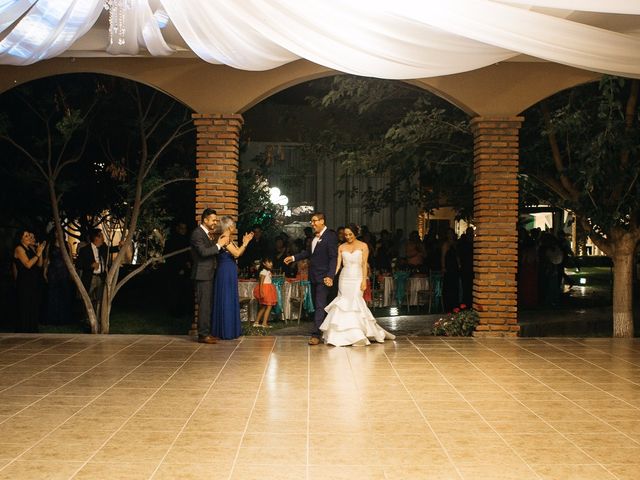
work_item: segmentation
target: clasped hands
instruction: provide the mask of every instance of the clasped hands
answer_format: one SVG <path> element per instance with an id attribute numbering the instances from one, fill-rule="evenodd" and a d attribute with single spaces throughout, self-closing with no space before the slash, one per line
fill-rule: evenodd
<path id="1" fill-rule="evenodd" d="M 230 242 L 230 235 L 228 231 L 221 234 L 216 243 L 221 247 L 223 247 L 229 244 Z"/>

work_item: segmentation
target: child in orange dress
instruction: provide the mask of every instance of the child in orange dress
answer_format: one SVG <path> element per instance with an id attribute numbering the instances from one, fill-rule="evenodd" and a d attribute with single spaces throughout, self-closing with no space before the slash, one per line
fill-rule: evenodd
<path id="1" fill-rule="evenodd" d="M 262 258 L 262 269 L 259 275 L 259 284 L 254 289 L 254 296 L 258 301 L 260 305 L 256 320 L 253 324 L 254 327 L 262 326 L 264 328 L 271 328 L 268 324 L 269 317 L 272 307 L 277 304 L 277 294 L 275 286 L 272 283 L 271 271 L 273 267 L 273 262 L 271 258 Z"/>

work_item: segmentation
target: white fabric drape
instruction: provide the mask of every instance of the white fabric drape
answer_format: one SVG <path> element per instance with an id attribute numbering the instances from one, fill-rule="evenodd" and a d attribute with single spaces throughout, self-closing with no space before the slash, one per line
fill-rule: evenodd
<path id="1" fill-rule="evenodd" d="M 33 4 L 37 0 L 0 0 L 0 33 L 2 32 L 24 14 Z"/>
<path id="2" fill-rule="evenodd" d="M 0 64 L 25 65 L 33 63 L 39 60 L 56 56 L 66 50 L 79 38 L 87 32 L 96 21 L 103 7 L 103 0 L 70 0 L 63 2 L 56 0 L 39 0 L 18 22 L 10 32 L 0 43 Z M 5 18 L 1 17 L 0 24 L 5 23 Z"/>
<path id="3" fill-rule="evenodd" d="M 626 14 L 633 15 L 640 15 L 640 2 L 633 0 L 492 0 L 500 3 L 540 8 L 549 8 L 573 11 L 580 11 L 604 13 Z"/>
<path id="4" fill-rule="evenodd" d="M 618 74 L 624 71 L 627 75 L 640 76 L 640 38 L 609 31 L 555 17 L 504 5 L 489 1 L 465 0 L 448 1 L 446 8 L 417 9 L 411 12 L 411 17 L 435 27 L 489 44 L 554 62 L 609 74 Z M 394 0 L 394 6 L 402 8 L 413 4 L 413 0 Z M 482 24 L 478 24 L 478 19 L 482 19 Z"/>
<path id="5" fill-rule="evenodd" d="M 116 55 L 135 55 L 139 54 L 141 48 L 146 48 L 149 53 L 154 56 L 164 56 L 169 55 L 174 52 L 173 48 L 169 46 L 163 37 L 160 28 L 152 10 L 149 4 L 149 0 L 132 0 L 132 6 L 131 10 L 125 10 L 125 43 L 120 45 L 114 37 L 114 42 L 109 44 L 107 48 L 108 53 Z"/>
<path id="6" fill-rule="evenodd" d="M 523 54 L 549 61 L 599 72 L 640 78 L 640 15 L 640 0 L 413 0 L 155 0 L 152 5 L 161 4 L 171 22 L 192 51 L 205 61 L 247 70 L 268 70 L 301 58 L 342 72 L 392 79 L 407 79 L 446 75 L 480 68 Z M 98 0 L 39 0 L 28 10 L 33 0 L 0 0 L 0 27 L 14 25 L 0 44 L 0 62 L 21 65 L 56 56 L 66 49 L 96 21 L 103 2 Z M 149 0 L 135 0 L 134 9 L 126 13 L 127 32 L 125 45 L 110 45 L 106 51 L 113 54 L 137 54 L 144 48 L 152 55 L 171 55 L 175 50 L 164 38 Z M 625 14 L 624 33 L 580 23 L 574 19 L 586 18 L 595 25 L 611 25 L 612 14 Z"/>

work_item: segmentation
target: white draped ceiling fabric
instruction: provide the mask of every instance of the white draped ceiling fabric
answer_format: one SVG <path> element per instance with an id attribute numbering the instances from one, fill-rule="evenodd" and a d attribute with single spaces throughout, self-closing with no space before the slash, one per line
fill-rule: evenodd
<path id="1" fill-rule="evenodd" d="M 126 43 L 106 45 L 104 51 L 116 55 L 139 55 L 168 56 L 181 49 L 171 44 L 163 34 L 167 23 L 171 23 L 193 53 L 207 62 L 253 71 L 268 70 L 301 58 L 345 73 L 391 79 L 415 79 L 458 73 L 484 67 L 522 54 L 552 62 L 603 73 L 640 78 L 640 0 L 208 0 L 132 0 L 132 9 L 125 12 Z M 105 0 L 0 0 L 0 64 L 25 65 L 63 54 L 97 22 Z M 574 13 L 588 12 L 591 19 L 623 15 L 631 17 L 624 32 L 578 22 Z"/>

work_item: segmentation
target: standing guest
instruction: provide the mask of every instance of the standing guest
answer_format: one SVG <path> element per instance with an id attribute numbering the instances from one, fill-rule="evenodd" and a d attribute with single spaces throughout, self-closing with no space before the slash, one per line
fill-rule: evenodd
<path id="1" fill-rule="evenodd" d="M 322 332 L 320 328 L 327 314 L 325 310 L 330 289 L 333 285 L 337 262 L 337 237 L 335 232 L 328 230 L 325 224 L 325 215 L 321 212 L 316 212 L 311 219 L 311 224 L 315 233 L 309 249 L 285 259 L 287 264 L 308 258 L 310 259 L 309 274 L 309 279 L 311 283 L 313 302 L 315 310 L 314 317 L 314 328 L 308 345 L 317 345 L 321 343 Z"/>
<path id="2" fill-rule="evenodd" d="M 338 243 L 338 245 L 340 245 L 346 242 L 345 237 L 345 227 L 343 226 L 339 226 L 336 231 Z"/>
<path id="3" fill-rule="evenodd" d="M 457 250 L 456 241 L 456 235 L 453 229 L 449 227 L 446 232 L 441 254 L 441 267 L 443 274 L 443 302 L 445 311 L 450 312 L 460 304 L 459 293 L 460 267 L 460 263 Z"/>
<path id="4" fill-rule="evenodd" d="M 235 260 L 243 255 L 254 236 L 253 232 L 244 234 L 241 247 L 231 240 L 218 255 L 218 262 L 213 288 L 213 294 L 214 300 L 211 321 L 211 330 L 213 335 L 221 339 L 235 339 L 241 335 L 240 311 L 238 288 L 238 267 Z M 216 235 L 225 236 L 231 239 L 236 232 L 235 223 L 231 217 L 223 216 L 215 230 Z"/>
<path id="5" fill-rule="evenodd" d="M 406 255 L 406 265 L 410 270 L 421 271 L 423 270 L 426 257 L 426 253 L 422 242 L 417 231 L 412 231 L 407 242 L 405 251 Z"/>
<path id="6" fill-rule="evenodd" d="M 526 308 L 536 307 L 539 302 L 539 261 L 538 246 L 525 229 L 521 229 L 519 240 L 519 260 L 517 282 L 518 280 L 518 301 L 519 307 Z"/>
<path id="7" fill-rule="evenodd" d="M 463 235 L 457 245 L 461 268 L 460 272 L 462 292 L 462 303 L 471 307 L 473 298 L 473 292 L 472 294 L 474 273 L 473 264 L 473 253 L 474 231 L 473 227 L 468 227 Z"/>
<path id="8" fill-rule="evenodd" d="M 392 258 L 396 258 L 399 264 L 406 263 L 406 240 L 404 237 L 404 232 L 402 228 L 398 228 L 393 239 L 392 244 Z"/>
<path id="9" fill-rule="evenodd" d="M 259 225 L 255 225 L 252 227 L 253 237 L 251 243 L 245 246 L 246 249 L 242 257 L 238 262 L 242 268 L 250 267 L 261 261 L 263 257 L 270 254 L 270 247 L 267 240 L 264 236 L 262 227 Z"/>
<path id="10" fill-rule="evenodd" d="M 289 249 L 286 244 L 284 239 L 279 235 L 275 240 L 275 252 L 273 260 L 273 269 L 277 272 L 282 272 L 286 277 L 290 278 L 294 278 L 297 274 L 297 269 L 296 265 L 286 265 L 283 260 L 290 254 Z"/>
<path id="11" fill-rule="evenodd" d="M 259 284 L 254 289 L 254 297 L 258 300 L 260 307 L 255 321 L 253 325 L 255 327 L 261 326 L 264 328 L 271 328 L 268 324 L 269 317 L 272 307 L 277 304 L 277 293 L 275 287 L 272 282 L 272 276 L 271 271 L 273 267 L 273 262 L 270 257 L 266 257 L 261 260 L 262 269 L 259 274 Z"/>
<path id="12" fill-rule="evenodd" d="M 358 238 L 361 241 L 367 244 L 369 248 L 369 251 L 373 251 L 375 244 L 376 239 L 374 235 L 370 231 L 366 225 L 362 225 L 360 228 L 360 234 Z"/>
<path id="13" fill-rule="evenodd" d="M 374 254 L 374 260 L 375 270 L 389 272 L 391 271 L 391 261 L 390 252 L 388 246 L 384 241 L 382 237 L 376 243 Z"/>
<path id="14" fill-rule="evenodd" d="M 564 254 L 558 243 L 557 239 L 549 232 L 545 232 L 540 236 L 539 257 L 539 275 L 541 278 L 542 288 L 538 289 L 545 306 L 552 307 L 558 305 L 561 295 L 561 277 L 559 267 L 564 260 Z"/>
<path id="15" fill-rule="evenodd" d="M 72 312 L 73 289 L 69 272 L 64 260 L 62 251 L 59 244 L 57 236 L 54 231 L 53 239 L 49 242 L 44 266 L 44 278 L 47 283 L 47 306 L 46 317 L 47 323 L 54 325 L 59 325 L 68 323 L 71 318 Z M 64 247 L 70 255 L 68 245 L 65 243 Z"/>
<path id="16" fill-rule="evenodd" d="M 180 317 L 186 314 L 191 310 L 193 303 L 193 296 L 190 278 L 191 262 L 190 252 L 186 251 L 185 252 L 168 258 L 165 265 L 167 277 L 167 299 L 170 313 L 175 317 Z M 165 255 L 181 250 L 188 249 L 190 245 L 187 226 L 185 222 L 179 222 L 165 244 L 164 249 Z"/>
<path id="17" fill-rule="evenodd" d="M 81 271 L 81 280 L 90 297 L 94 310 L 98 316 L 100 311 L 108 265 L 107 257 L 113 250 L 109 248 L 105 245 L 103 233 L 100 229 L 92 229 L 89 235 L 89 243 L 79 249 L 76 263 L 76 267 Z"/>
<path id="18" fill-rule="evenodd" d="M 289 267 L 293 267 L 297 269 L 296 277 L 300 280 L 308 280 L 309 263 L 309 259 L 304 259 L 299 261 L 294 264 L 292 263 L 288 264 Z M 291 255 L 295 255 L 305 250 L 304 246 L 306 242 L 302 239 L 296 239 L 293 243 L 291 251 Z"/>
<path id="19" fill-rule="evenodd" d="M 18 310 L 18 322 L 15 329 L 19 332 L 38 332 L 38 327 L 40 296 L 39 286 L 41 281 L 43 262 L 43 252 L 47 242 L 37 244 L 34 233 L 22 229 L 14 253 L 14 260 L 17 302 Z"/>
<path id="20" fill-rule="evenodd" d="M 198 328 L 198 343 L 215 344 L 218 340 L 211 335 L 210 327 L 213 297 L 213 281 L 216 268 L 216 257 L 229 240 L 229 235 L 221 235 L 215 243 L 213 239 L 213 230 L 218 221 L 216 211 L 207 207 L 201 214 L 201 224 L 191 233 L 190 242 L 192 261 L 192 270 L 191 277 L 195 284 Z"/>
<path id="21" fill-rule="evenodd" d="M 430 228 L 426 235 L 424 236 L 423 243 L 425 249 L 427 270 L 431 272 L 440 272 L 441 268 L 441 243 L 436 233 L 435 228 Z"/>

